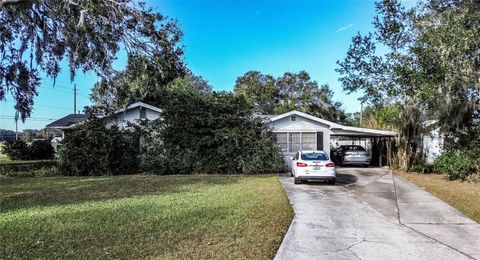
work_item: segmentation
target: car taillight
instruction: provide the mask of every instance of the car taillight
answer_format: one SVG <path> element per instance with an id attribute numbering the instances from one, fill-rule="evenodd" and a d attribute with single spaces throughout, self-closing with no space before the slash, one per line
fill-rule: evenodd
<path id="1" fill-rule="evenodd" d="M 305 163 L 301 162 L 297 162 L 296 165 L 298 167 L 306 167 L 309 166 Z"/>
<path id="2" fill-rule="evenodd" d="M 335 167 L 335 165 L 332 161 L 331 163 L 328 163 L 324 166 L 327 167 Z"/>

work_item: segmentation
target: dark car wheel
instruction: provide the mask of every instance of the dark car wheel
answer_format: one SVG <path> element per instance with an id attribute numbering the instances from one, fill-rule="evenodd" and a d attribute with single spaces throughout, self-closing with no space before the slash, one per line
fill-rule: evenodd
<path id="1" fill-rule="evenodd" d="M 294 180 L 294 184 L 300 184 L 303 182 L 299 180 L 295 177 Z"/>

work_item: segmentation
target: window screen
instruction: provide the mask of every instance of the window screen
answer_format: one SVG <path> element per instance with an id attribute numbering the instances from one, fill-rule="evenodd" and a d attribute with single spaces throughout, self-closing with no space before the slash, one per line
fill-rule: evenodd
<path id="1" fill-rule="evenodd" d="M 290 133 L 289 136 L 289 141 L 290 145 L 289 148 L 289 152 L 296 152 L 300 150 L 301 150 L 300 135 L 300 133 Z"/>
<path id="2" fill-rule="evenodd" d="M 302 133 L 302 150 L 316 150 L 316 139 L 315 137 L 316 133 Z"/>
<path id="3" fill-rule="evenodd" d="M 288 144 L 287 133 L 276 133 L 276 135 L 277 143 L 280 148 L 282 152 L 286 152 L 288 148 Z"/>
<path id="4" fill-rule="evenodd" d="M 140 111 L 140 117 L 141 119 L 145 119 L 146 117 L 146 112 L 147 112 L 145 108 L 141 108 Z"/>

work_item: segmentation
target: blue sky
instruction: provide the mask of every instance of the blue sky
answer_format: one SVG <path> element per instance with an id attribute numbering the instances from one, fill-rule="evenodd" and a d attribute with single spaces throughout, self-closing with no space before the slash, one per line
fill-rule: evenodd
<path id="1" fill-rule="evenodd" d="M 184 33 L 185 59 L 188 66 L 194 73 L 203 77 L 213 86 L 214 90 L 232 90 L 237 77 L 250 70 L 257 70 L 280 77 L 286 71 L 296 72 L 304 69 L 320 84 L 328 83 L 335 92 L 334 99 L 343 103 L 343 108 L 348 112 L 360 111 L 360 104 L 357 99 L 361 94 L 346 95 L 342 89 L 335 71 L 337 60 L 344 58 L 352 36 L 358 31 L 365 33 L 372 30 L 371 23 L 375 14 L 374 1 L 239 1 L 147 1 L 148 4 L 161 13 L 177 20 Z M 56 86 L 52 87 L 52 80 L 44 79 L 37 98 L 32 118 L 18 125 L 19 129 L 29 129 L 42 128 L 51 121 L 73 112 L 73 85 L 69 80 L 68 69 L 64 66 L 62 74 L 58 77 Z M 77 98 L 77 110 L 90 103 L 88 96 L 91 88 L 97 79 L 94 73 L 80 74 L 75 78 L 79 91 Z M 7 93 L 7 101 L 0 101 L 0 128 L 15 130 L 13 100 Z M 125 57 L 120 57 L 115 67 L 122 68 Z"/>

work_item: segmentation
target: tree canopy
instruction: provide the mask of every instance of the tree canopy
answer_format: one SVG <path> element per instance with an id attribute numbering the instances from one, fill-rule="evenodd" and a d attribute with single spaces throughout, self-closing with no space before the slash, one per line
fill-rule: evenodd
<path id="1" fill-rule="evenodd" d="M 363 91 L 362 100 L 375 106 L 398 106 L 397 127 L 400 133 L 400 150 L 406 160 L 404 168 L 415 159 L 419 137 L 425 129 L 424 122 L 428 119 L 434 119 L 444 132 L 453 135 L 474 131 L 480 119 L 480 2 L 473 0 L 462 1 L 456 0 L 431 0 L 421 1 L 411 8 L 405 8 L 399 0 L 381 0 L 376 3 L 377 15 L 373 22 L 375 31 L 364 35 L 359 33 L 353 37 L 345 58 L 338 62 L 338 70 L 343 87 L 347 92 Z"/>
<path id="2" fill-rule="evenodd" d="M 377 15 L 373 23 L 375 28 L 374 32 L 363 35 L 359 33 L 355 36 L 344 60 L 338 62 L 339 66 L 337 70 L 341 75 L 340 81 L 347 92 L 363 91 L 362 100 L 376 104 L 410 103 L 419 109 L 428 117 L 438 119 L 440 124 L 445 130 L 454 132 L 470 125 L 478 117 L 480 94 L 480 3 L 476 1 L 459 1 L 431 0 L 419 2 L 414 8 L 407 9 L 397 0 L 384 0 L 376 3 Z"/>
<path id="3" fill-rule="evenodd" d="M 183 50 L 179 44 L 182 38 L 182 34 L 175 22 L 154 11 L 143 3 L 127 0 L 84 0 L 80 1 L 64 0 L 47 0 L 43 1 L 21 0 L 0 0 L 0 100 L 4 100 L 8 91 L 16 101 L 15 107 L 23 121 L 30 116 L 42 77 L 47 76 L 55 79 L 61 71 L 60 63 L 65 60 L 68 64 L 72 81 L 77 71 L 95 71 L 101 78 L 110 79 L 115 75 L 111 64 L 122 49 L 128 54 L 130 65 L 139 64 L 146 66 L 151 64 L 142 57 L 148 56 L 161 61 L 162 66 L 156 69 L 166 72 L 163 80 L 168 81 L 172 76 L 171 71 L 181 70 L 185 67 L 182 60 Z"/>
<path id="4" fill-rule="evenodd" d="M 292 110 L 296 110 L 311 114 L 325 119 L 337 122 L 345 122 L 347 117 L 341 107 L 341 102 L 333 102 L 333 92 L 328 85 L 318 85 L 317 81 L 312 80 L 307 72 L 301 71 L 297 73 L 287 72 L 280 77 L 276 78 L 270 75 L 255 71 L 250 71 L 239 77 L 238 76 L 234 89 L 235 94 L 242 96 L 253 105 L 256 113 L 263 114 L 272 114 L 288 112 Z"/>

